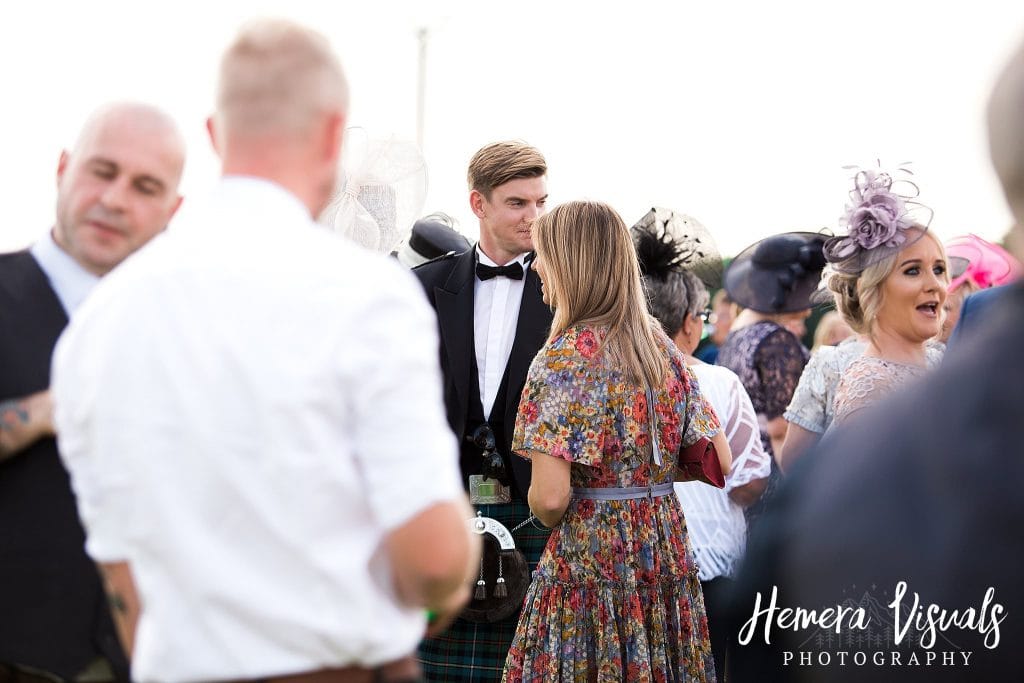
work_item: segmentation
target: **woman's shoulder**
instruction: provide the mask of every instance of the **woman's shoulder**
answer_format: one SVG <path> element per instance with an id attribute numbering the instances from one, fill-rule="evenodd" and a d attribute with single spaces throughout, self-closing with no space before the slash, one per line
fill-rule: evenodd
<path id="1" fill-rule="evenodd" d="M 565 356 L 576 355 L 586 359 L 593 358 L 606 334 L 606 330 L 600 327 L 584 324 L 576 324 L 563 329 L 552 337 L 546 345 L 547 349 Z"/>
<path id="2" fill-rule="evenodd" d="M 702 386 L 707 385 L 716 384 L 725 386 L 734 385 L 743 386 L 737 374 L 728 368 L 720 365 L 714 365 L 701 363 L 688 366 L 691 372 L 695 375 Z"/>

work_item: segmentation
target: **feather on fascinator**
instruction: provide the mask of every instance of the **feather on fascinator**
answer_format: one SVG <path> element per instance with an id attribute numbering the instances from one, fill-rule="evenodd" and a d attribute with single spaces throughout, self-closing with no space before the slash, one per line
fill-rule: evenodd
<path id="1" fill-rule="evenodd" d="M 884 259 L 895 251 L 902 250 L 917 241 L 929 227 L 933 211 L 918 202 L 919 188 L 909 177 L 913 173 L 903 164 L 892 173 L 880 169 L 856 169 L 847 205 L 839 223 L 847 232 L 827 240 L 824 247 L 825 257 L 835 271 L 850 274 L 858 274 L 871 265 Z M 907 231 L 916 227 L 920 232 L 912 234 Z"/>
<path id="2" fill-rule="evenodd" d="M 685 270 L 694 274 L 710 289 L 717 289 L 721 284 L 723 262 L 719 251 L 709 231 L 698 221 L 692 217 L 662 207 L 654 207 L 632 227 L 633 239 L 643 276 L 650 277 L 664 281 L 669 273 L 678 270 Z"/>
<path id="3" fill-rule="evenodd" d="M 319 222 L 366 248 L 387 254 L 395 250 L 402 241 L 408 238 L 416 218 L 420 215 L 426 195 L 427 183 L 426 163 L 415 143 L 394 138 L 374 138 L 363 128 L 349 128 L 346 133 L 342 156 L 339 189 L 327 208 L 320 215 Z"/>

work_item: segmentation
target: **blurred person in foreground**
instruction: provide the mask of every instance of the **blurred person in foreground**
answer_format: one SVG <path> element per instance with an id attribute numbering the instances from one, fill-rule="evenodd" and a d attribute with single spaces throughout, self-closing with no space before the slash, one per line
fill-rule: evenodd
<path id="1" fill-rule="evenodd" d="M 548 333 L 553 315 L 542 299 L 540 279 L 531 266 L 534 246 L 530 224 L 547 209 L 547 163 L 538 149 L 516 140 L 486 144 L 470 160 L 467 176 L 469 205 L 479 222 L 480 239 L 472 249 L 445 255 L 413 269 L 436 312 L 441 341 L 440 354 L 447 420 L 461 445 L 460 468 L 463 484 L 478 515 L 504 527 L 523 561 L 517 572 L 505 559 L 493 534 L 484 535 L 484 550 L 471 602 L 447 632 L 424 641 L 418 651 L 428 680 L 443 682 L 494 683 L 500 679 L 530 575 L 550 534 L 532 515 L 526 499 L 530 481 L 530 462 L 512 455 L 512 432 L 528 369 Z"/>
<path id="2" fill-rule="evenodd" d="M 531 583 L 507 661 L 503 681 L 543 683 L 561 680 L 714 680 L 714 669 L 701 590 L 681 508 L 673 489 L 678 450 L 693 447 L 705 452 L 714 445 L 724 473 L 729 471 L 729 447 L 712 408 L 704 399 L 683 358 L 647 310 L 636 254 L 627 228 L 614 209 L 596 202 L 569 202 L 533 222 L 535 268 L 541 277 L 545 301 L 556 311 L 550 337 L 531 365 L 517 417 L 512 448 L 533 463 L 528 505 L 541 522 L 553 529 Z"/>
<path id="3" fill-rule="evenodd" d="M 683 355 L 687 366 L 697 379 L 702 393 L 711 404 L 721 421 L 733 458 L 725 489 L 719 489 L 700 482 L 675 483 L 675 491 L 682 505 L 704 597 L 711 644 L 718 681 L 725 681 L 726 662 L 733 645 L 725 614 L 725 597 L 730 590 L 736 568 L 745 550 L 747 530 L 743 509 L 760 498 L 771 471 L 771 459 L 762 446 L 755 410 L 738 377 L 725 367 L 704 363 L 692 356 L 701 336 L 708 297 L 706 285 L 701 278 L 720 277 L 721 261 L 710 235 L 702 225 L 690 217 L 669 210 L 654 208 L 633 227 L 632 234 L 651 312 Z"/>
<path id="4" fill-rule="evenodd" d="M 313 221 L 334 189 L 348 100 L 345 77 L 325 38 L 288 21 L 250 23 L 235 39 L 221 61 L 215 113 L 207 123 L 224 175 L 208 199 L 185 210 L 170 230 L 101 284 L 67 329 L 54 354 L 54 389 L 60 451 L 72 477 L 91 555 L 101 568 L 136 681 L 414 681 L 420 679 L 413 652 L 432 610 L 441 624 L 463 604 L 475 555 L 464 520 L 469 512 L 457 479 L 454 441 L 444 424 L 432 318 L 415 281 L 396 263 L 326 232 Z"/>
<path id="5" fill-rule="evenodd" d="M 1024 284 L 1005 285 L 1003 298 L 993 304 L 987 326 L 920 383 L 878 401 L 831 434 L 794 469 L 758 535 L 752 538 L 731 611 L 737 628 L 750 623 L 759 599 L 762 608 L 774 598 L 777 609 L 882 605 L 871 613 L 874 623 L 861 627 L 844 620 L 830 648 L 824 630 L 780 628 L 776 619 L 757 618 L 735 673 L 740 681 L 1019 681 L 1024 679 L 1024 664 L 1017 645 L 1024 640 L 1024 587 L 1018 577 L 1024 549 L 1019 527 L 1024 520 L 1024 500 L 1020 495 L 1024 466 L 1020 453 L 1020 417 L 1024 412 L 1024 368 L 1019 350 L 1024 346 Z M 1004 193 L 1017 222 L 1024 221 L 1024 50 L 1022 44 L 999 77 L 988 105 L 989 148 Z M 865 641 L 871 642 L 866 665 L 838 664 L 838 643 Z M 897 642 L 893 616 L 899 611 L 901 630 L 915 614 L 923 619 Z M 787 652 L 806 653 L 813 663 L 785 662 Z M 948 619 L 944 628 L 921 616 L 926 610 Z M 958 611 L 957 623 L 947 623 L 954 610 Z"/>
<path id="6" fill-rule="evenodd" d="M 940 333 L 949 277 L 945 251 L 941 242 L 928 228 L 916 199 L 918 186 L 894 173 L 873 169 L 861 169 L 856 172 L 845 218 L 847 233 L 830 239 L 824 247 L 830 268 L 827 285 L 844 320 L 868 342 L 864 352 L 847 366 L 840 378 L 833 401 L 834 423 L 843 421 L 894 388 L 916 378 L 941 361 L 941 349 L 927 344 Z"/>
<path id="7" fill-rule="evenodd" d="M 128 679 L 127 668 L 95 566 L 84 552 L 84 537 L 67 474 L 58 457 L 49 387 L 52 349 L 68 320 L 103 276 L 165 228 L 183 198 L 177 192 L 184 164 L 185 144 L 174 122 L 164 113 L 146 104 L 118 103 L 99 108 L 86 122 L 74 146 L 61 154 L 58 164 L 56 221 L 52 229 L 28 250 L 0 255 L 0 381 L 0 558 L 0 681 L 6 666 L 23 673 L 27 669 L 71 679 L 87 676 L 92 680 Z"/>
<path id="8" fill-rule="evenodd" d="M 790 232 L 768 237 L 748 247 L 731 262 L 724 275 L 724 285 L 732 300 L 745 308 L 737 317 L 719 355 L 718 362 L 738 375 L 756 410 L 764 449 L 773 457 L 772 474 L 760 500 L 745 510 L 749 525 L 753 526 L 769 501 L 781 475 L 774 459 L 782 447 L 787 425 L 783 414 L 792 397 L 808 358 L 808 352 L 792 328 L 802 327 L 811 307 L 811 296 L 816 290 L 824 263 L 822 248 L 825 237 L 816 233 Z"/>
<path id="9" fill-rule="evenodd" d="M 1001 247 L 970 233 L 951 239 L 945 245 L 950 264 L 950 283 L 948 287 L 941 334 L 937 338 L 944 343 L 948 343 L 956 329 L 966 302 L 974 293 L 1008 284 L 1018 279 L 1023 270 L 1019 261 Z M 968 320 L 972 317 L 968 309 Z"/>

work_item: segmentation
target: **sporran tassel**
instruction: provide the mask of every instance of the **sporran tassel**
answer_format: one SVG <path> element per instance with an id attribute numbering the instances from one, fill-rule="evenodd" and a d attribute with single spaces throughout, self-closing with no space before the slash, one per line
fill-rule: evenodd
<path id="1" fill-rule="evenodd" d="M 496 579 L 496 583 L 494 591 L 494 598 L 503 598 L 507 597 L 507 588 L 505 580 L 503 576 L 502 558 L 499 552 L 498 561 L 498 578 Z"/>
<path id="2" fill-rule="evenodd" d="M 483 558 L 481 557 L 479 577 L 474 591 L 473 600 L 482 600 L 486 599 L 486 582 L 484 578 L 484 565 Z"/>

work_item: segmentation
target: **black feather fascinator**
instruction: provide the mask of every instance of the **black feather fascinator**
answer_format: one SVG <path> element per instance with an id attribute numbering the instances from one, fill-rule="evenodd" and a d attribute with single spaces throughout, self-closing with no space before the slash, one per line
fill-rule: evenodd
<path id="1" fill-rule="evenodd" d="M 720 253 L 708 230 L 694 218 L 665 208 L 654 207 L 632 227 L 633 239 L 641 269 L 641 275 L 664 281 L 669 273 L 680 270 L 686 270 L 694 274 L 711 290 L 721 287 L 723 263 Z"/>

